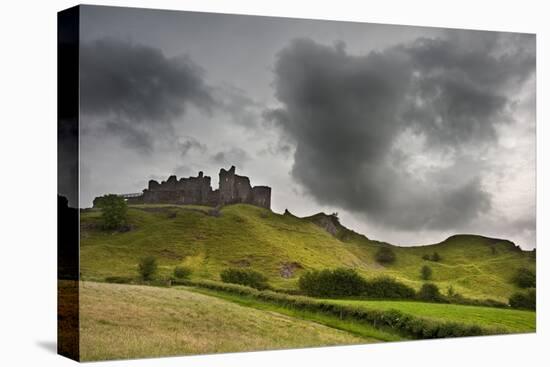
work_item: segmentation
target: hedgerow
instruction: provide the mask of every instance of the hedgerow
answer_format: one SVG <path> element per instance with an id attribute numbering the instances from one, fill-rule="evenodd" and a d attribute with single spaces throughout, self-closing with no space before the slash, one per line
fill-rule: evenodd
<path id="1" fill-rule="evenodd" d="M 310 296 L 321 297 L 343 297 L 358 296 L 362 294 L 366 286 L 366 282 L 354 269 L 339 268 L 332 270 L 327 269 L 321 270 L 316 270 L 308 271 L 299 278 L 299 287 L 301 291 Z"/>
<path id="2" fill-rule="evenodd" d="M 377 298 L 408 299 L 416 297 L 414 289 L 389 277 L 379 277 L 372 279 L 366 279 L 361 276 L 353 269 L 338 268 L 333 270 L 326 269 L 309 271 L 302 275 L 299 280 L 299 287 L 301 292 L 307 296 L 320 297 L 354 297 Z"/>
<path id="3" fill-rule="evenodd" d="M 223 270 L 220 274 L 221 280 L 226 283 L 230 283 L 243 285 L 258 289 L 266 289 L 269 287 L 267 282 L 267 278 L 262 274 L 256 271 L 249 269 L 237 269 L 229 268 Z"/>
<path id="4" fill-rule="evenodd" d="M 370 324 L 378 328 L 390 328 L 403 335 L 418 339 L 444 338 L 466 336 L 490 335 L 506 333 L 504 329 L 482 327 L 477 325 L 472 325 L 455 322 L 446 322 L 426 319 L 403 313 L 397 310 L 369 310 L 346 305 L 341 305 L 313 299 L 308 297 L 283 294 L 268 290 L 261 291 L 250 287 L 232 284 L 227 284 L 205 280 L 195 281 L 186 280 L 175 283 L 230 293 L 254 298 L 288 308 L 314 312 L 319 312 L 344 319 L 350 319 Z"/>
<path id="5" fill-rule="evenodd" d="M 394 299 L 411 299 L 415 297 L 415 290 L 412 288 L 392 278 L 385 276 L 367 280 L 362 295 L 367 298 Z"/>

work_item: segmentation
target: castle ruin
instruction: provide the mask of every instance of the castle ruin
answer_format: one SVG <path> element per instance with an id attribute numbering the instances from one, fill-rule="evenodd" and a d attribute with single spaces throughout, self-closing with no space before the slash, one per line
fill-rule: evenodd
<path id="1" fill-rule="evenodd" d="M 150 180 L 148 184 L 148 188 L 144 189 L 141 195 L 127 198 L 129 204 L 188 204 L 212 206 L 221 206 L 229 204 L 242 203 L 250 204 L 270 210 L 271 188 L 267 186 L 251 186 L 249 178 L 235 174 L 235 166 L 232 166 L 229 170 L 221 169 L 219 173 L 219 189 L 213 190 L 211 186 L 211 177 L 203 175 L 203 172 L 199 172 L 197 177 L 180 178 L 179 181 L 175 175 L 170 176 L 167 180 L 160 183 L 154 180 Z"/>

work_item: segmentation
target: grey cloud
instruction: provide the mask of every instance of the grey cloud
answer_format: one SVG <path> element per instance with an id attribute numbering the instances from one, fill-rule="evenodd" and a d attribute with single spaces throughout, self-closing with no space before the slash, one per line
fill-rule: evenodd
<path id="1" fill-rule="evenodd" d="M 490 32 L 456 31 L 448 32 L 448 39 L 419 39 L 409 45 L 395 47 L 410 56 L 414 72 L 408 98 L 413 99 L 403 117 L 407 122 L 416 126 L 429 140 L 429 144 L 436 144 L 442 147 L 450 144 L 455 148 L 466 143 L 477 143 L 496 138 L 495 126 L 499 123 L 509 122 L 508 107 L 514 101 L 510 97 L 510 90 L 520 85 L 533 73 L 535 65 L 534 37 L 527 35 L 497 34 Z"/>
<path id="2" fill-rule="evenodd" d="M 241 167 L 244 167 L 244 163 L 250 159 L 249 155 L 241 148 L 234 147 L 227 150 L 218 152 L 211 157 L 212 161 L 223 166 L 228 166 L 233 165 Z"/>
<path id="3" fill-rule="evenodd" d="M 155 136 L 160 132 L 169 135 L 172 131 L 173 120 L 182 116 L 189 105 L 195 106 L 206 113 L 210 112 L 215 103 L 210 90 L 203 79 L 203 72 L 193 61 L 186 57 L 169 58 L 158 49 L 130 42 L 111 39 L 103 39 L 82 43 L 80 48 L 81 72 L 81 112 L 93 120 L 103 122 L 103 128 L 107 133 L 116 134 L 128 140 L 128 145 L 145 152 L 150 151 Z M 146 144 L 142 148 L 139 144 Z"/>
<path id="4" fill-rule="evenodd" d="M 122 121 L 118 122 L 109 121 L 105 123 L 104 128 L 107 133 L 116 135 L 120 137 L 124 145 L 145 154 L 150 153 L 153 149 L 153 138 L 146 130 L 130 123 Z"/>
<path id="5" fill-rule="evenodd" d="M 276 97 L 283 106 L 264 112 L 265 119 L 275 124 L 296 145 L 292 175 L 319 203 L 339 206 L 354 212 L 366 214 L 369 219 L 397 229 L 450 229 L 471 221 L 491 208 L 491 195 L 483 189 L 483 169 L 469 169 L 470 150 L 483 149 L 496 141 L 496 125 L 506 122 L 506 110 L 513 101 L 511 91 L 534 72 L 534 49 L 517 44 L 518 40 L 506 34 L 471 32 L 443 39 L 423 39 L 360 56 L 348 55 L 342 43 L 327 47 L 306 39 L 296 40 L 279 52 L 274 69 Z M 426 140 L 421 153 L 429 155 L 446 153 L 451 164 L 422 174 L 409 171 L 406 157 L 399 157 L 398 139 L 406 130 Z M 533 37 L 524 36 L 521 41 L 533 44 Z"/>
<path id="6" fill-rule="evenodd" d="M 185 157 L 188 153 L 188 152 L 192 150 L 196 150 L 203 153 L 207 151 L 207 149 L 206 145 L 197 140 L 196 138 L 187 136 L 188 137 L 184 137 L 177 143 L 182 157 Z"/>
<path id="7" fill-rule="evenodd" d="M 218 100 L 220 110 L 229 116 L 233 124 L 242 126 L 248 129 L 253 129 L 261 127 L 261 121 L 260 117 L 264 106 L 259 103 L 247 95 L 245 91 L 227 83 L 216 88 L 215 93 L 217 102 Z"/>

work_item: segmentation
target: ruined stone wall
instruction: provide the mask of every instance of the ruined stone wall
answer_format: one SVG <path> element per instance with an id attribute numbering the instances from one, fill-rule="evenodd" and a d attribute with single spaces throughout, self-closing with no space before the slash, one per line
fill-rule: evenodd
<path id="1" fill-rule="evenodd" d="M 270 187 L 266 186 L 255 186 L 252 190 L 252 200 L 251 204 L 269 209 L 270 209 L 271 189 Z"/>
<path id="2" fill-rule="evenodd" d="M 270 209 L 270 203 L 271 189 L 266 186 L 260 186 L 252 187 L 249 178 L 235 174 L 235 168 L 233 165 L 229 170 L 221 169 L 219 173 L 219 190 L 212 190 L 210 177 L 204 176 L 200 171 L 197 177 L 181 178 L 179 181 L 176 176 L 170 176 L 167 180 L 160 183 L 154 180 L 149 181 L 148 188 L 144 190 L 141 196 L 134 198 L 129 198 L 128 202 L 133 204 L 144 203 L 155 204 L 153 203 L 178 204 L 189 204 L 215 206 L 238 203 L 246 203 Z"/>
<path id="3" fill-rule="evenodd" d="M 221 205 L 232 203 L 234 199 L 235 195 L 235 168 L 233 165 L 229 170 L 221 169 L 219 175 L 219 201 Z"/>

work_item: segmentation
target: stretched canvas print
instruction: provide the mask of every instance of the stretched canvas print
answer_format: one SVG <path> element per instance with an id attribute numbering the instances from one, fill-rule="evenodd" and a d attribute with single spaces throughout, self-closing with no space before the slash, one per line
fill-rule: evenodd
<path id="1" fill-rule="evenodd" d="M 58 74 L 58 246 L 59 354 L 82 361 L 251 351 L 536 332 L 535 167 L 535 35 L 531 34 L 96 6 L 78 6 L 59 13 Z"/>

